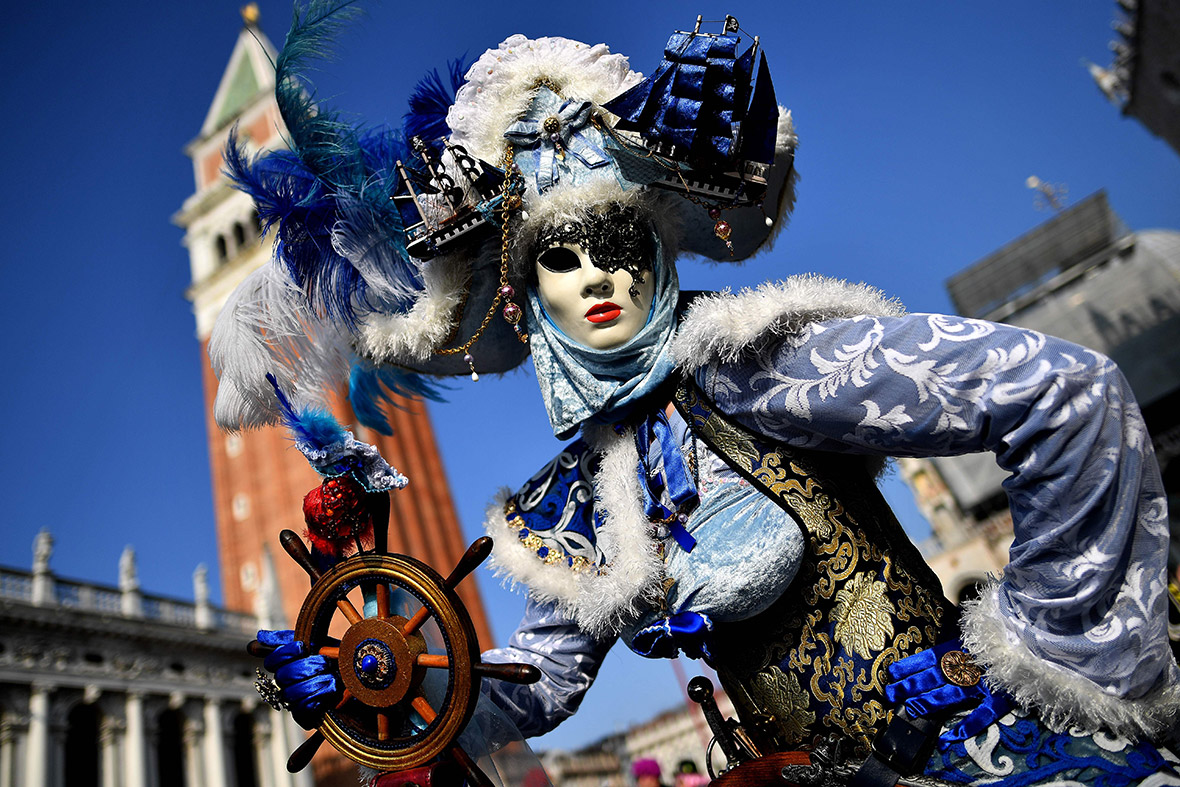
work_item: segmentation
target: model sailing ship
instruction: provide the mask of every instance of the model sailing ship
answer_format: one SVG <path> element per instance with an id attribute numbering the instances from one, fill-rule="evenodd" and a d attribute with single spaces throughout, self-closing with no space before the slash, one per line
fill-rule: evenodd
<path id="1" fill-rule="evenodd" d="M 720 212 L 732 206 L 759 205 L 766 192 L 768 170 L 774 161 L 779 112 L 767 61 L 758 37 L 741 53 L 742 31 L 735 16 L 711 23 L 698 16 L 693 31 L 674 31 L 664 48 L 664 56 L 652 75 L 602 106 L 617 117 L 613 124 L 595 115 L 589 121 L 609 138 L 606 144 L 629 181 L 676 192 L 707 207 L 717 237 L 728 244 L 730 229 Z M 418 222 L 407 221 L 407 251 L 420 260 L 434 257 L 462 238 L 466 242 L 493 228 L 506 200 L 513 200 L 523 190 L 515 175 L 506 182 L 504 170 L 469 155 L 466 150 L 443 139 L 431 143 L 416 137 L 409 140 L 419 162 L 397 162 L 402 191 L 392 198 L 401 206 L 414 206 Z M 560 125 L 544 126 L 560 158 L 567 154 Z M 720 33 L 702 31 L 704 24 L 721 24 Z"/>

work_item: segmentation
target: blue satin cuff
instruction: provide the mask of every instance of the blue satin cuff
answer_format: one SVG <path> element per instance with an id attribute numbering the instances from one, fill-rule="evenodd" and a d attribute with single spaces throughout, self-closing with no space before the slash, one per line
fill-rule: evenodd
<path id="1" fill-rule="evenodd" d="M 650 658 L 675 658 L 681 650 L 689 658 L 711 658 L 708 646 L 713 624 L 707 615 L 689 611 L 678 613 L 640 630 L 632 640 L 631 647 L 639 655 Z"/>
<path id="2" fill-rule="evenodd" d="M 663 521 L 668 523 L 670 534 L 681 549 L 691 553 L 697 542 L 676 515 L 695 507 L 699 502 L 698 490 L 664 411 L 658 410 L 636 427 L 636 444 L 640 459 L 637 471 L 643 497 L 645 514 L 650 521 Z M 659 448 L 663 473 L 652 473 L 650 452 L 653 441 Z M 665 486 L 670 499 L 677 510 L 670 510 L 659 501 Z"/>

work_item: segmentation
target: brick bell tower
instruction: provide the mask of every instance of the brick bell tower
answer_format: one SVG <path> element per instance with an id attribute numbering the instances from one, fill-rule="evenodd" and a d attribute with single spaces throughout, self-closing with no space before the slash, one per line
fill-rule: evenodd
<path id="1" fill-rule="evenodd" d="M 201 351 L 209 449 L 224 606 L 229 609 L 258 614 L 269 627 L 292 628 L 309 585 L 307 576 L 280 548 L 277 535 L 284 527 L 303 533 L 302 498 L 321 481 L 282 429 L 272 428 L 227 435 L 215 426 L 212 407 L 218 386 L 207 355 L 211 329 L 227 296 L 250 272 L 272 259 L 272 243 L 260 237 L 259 220 L 249 197 L 233 188 L 223 173 L 222 152 L 233 125 L 251 153 L 283 146 L 285 132 L 273 94 L 275 49 L 258 27 L 258 9 L 252 4 L 242 9 L 243 24 L 198 136 L 184 148 L 192 162 L 196 188 L 173 219 L 185 232 L 183 243 L 190 253 L 192 283 L 187 294 L 193 305 Z M 390 415 L 395 435 L 387 437 L 355 425 L 351 427 L 358 439 L 375 444 L 387 461 L 410 478 L 410 486 L 391 494 L 389 548 L 427 562 L 445 575 L 466 550 L 428 415 L 421 402 L 402 401 Z M 468 581 L 459 588 L 483 647 L 493 645 L 476 584 Z M 347 426 L 355 420 L 346 405 L 337 407 L 337 418 Z M 324 776 L 319 760 L 329 748 L 324 746 L 317 760 L 316 777 Z"/>

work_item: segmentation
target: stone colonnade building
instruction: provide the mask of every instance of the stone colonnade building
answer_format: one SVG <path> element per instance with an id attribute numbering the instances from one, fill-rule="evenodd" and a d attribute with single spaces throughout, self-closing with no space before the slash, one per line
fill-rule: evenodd
<path id="1" fill-rule="evenodd" d="M 309 776 L 288 774 L 284 761 L 305 735 L 284 715 L 261 703 L 253 685 L 257 660 L 247 655 L 244 646 L 260 626 L 257 618 L 211 607 L 203 566 L 194 575 L 195 604 L 143 594 L 137 580 L 134 553 L 129 547 L 120 560 L 118 589 L 58 578 L 49 569 L 53 538 L 44 530 L 35 541 L 33 572 L 0 567 L 0 787 L 308 787 Z"/>

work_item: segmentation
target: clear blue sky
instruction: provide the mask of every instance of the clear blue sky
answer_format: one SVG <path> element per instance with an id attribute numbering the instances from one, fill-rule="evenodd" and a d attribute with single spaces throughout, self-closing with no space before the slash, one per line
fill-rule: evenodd
<path id="1" fill-rule="evenodd" d="M 197 133 L 240 27 L 237 1 L 195 3 L 22 3 L 7 9 L 0 35 L 0 68 L 6 116 L 0 125 L 3 351 L 7 364 L 2 396 L 9 423 L 3 454 L 4 504 L 0 564 L 29 568 L 34 534 L 47 526 L 58 540 L 52 566 L 62 576 L 114 584 L 120 551 L 130 542 L 138 552 L 145 591 L 191 598 L 191 571 L 204 561 L 219 589 L 197 342 L 187 302 L 188 259 L 170 218 L 193 188 L 191 168 L 180 148 Z M 905 3 L 732 2 L 698 11 L 714 19 L 730 12 L 766 46 L 781 103 L 793 109 L 801 140 L 799 205 L 776 249 L 742 268 L 685 264 L 680 273 L 685 288 L 739 287 L 805 270 L 878 284 L 916 311 L 948 311 L 944 279 L 1042 220 L 1023 181 L 1031 174 L 1068 186 L 1072 201 L 1105 187 L 1115 209 L 1133 229 L 1180 228 L 1180 156 L 1105 101 L 1079 63 L 1085 57 L 1106 66 L 1116 6 L 1107 0 L 1067 2 Z M 475 55 L 515 32 L 606 42 L 641 71 L 652 70 L 670 30 L 691 24 L 698 9 L 682 2 L 501 3 L 370 3 L 370 16 L 345 34 L 337 61 L 324 65 L 319 93 L 366 122 L 399 122 L 410 86 L 427 69 L 465 52 Z M 523 371 L 504 380 L 459 381 L 449 404 L 432 407 L 438 439 L 465 530 L 473 538 L 494 488 L 519 483 L 555 451 L 531 376 Z M 648 663 L 620 649 L 611 658 L 581 713 L 541 745 L 574 747 L 677 702 L 678 690 L 666 663 Z M 521 600 L 480 579 L 501 642 L 519 618 Z M 279 0 L 262 2 L 262 29 L 280 46 L 291 8 Z M 919 538 L 928 531 L 895 481 L 888 488 L 901 517 Z"/>

